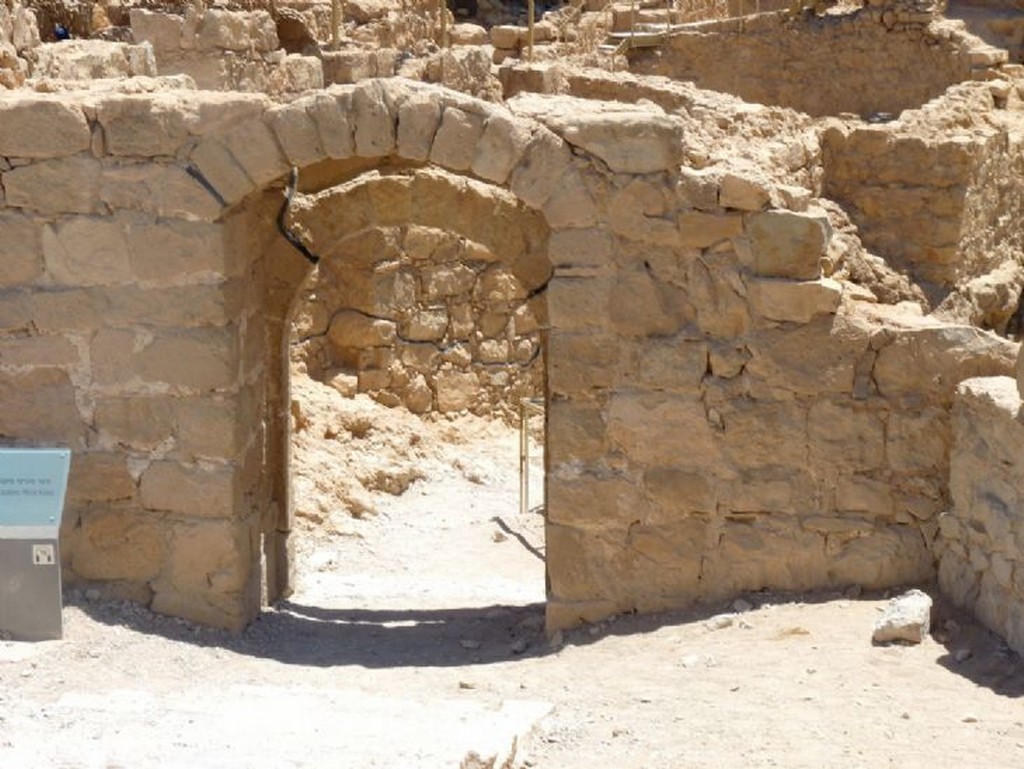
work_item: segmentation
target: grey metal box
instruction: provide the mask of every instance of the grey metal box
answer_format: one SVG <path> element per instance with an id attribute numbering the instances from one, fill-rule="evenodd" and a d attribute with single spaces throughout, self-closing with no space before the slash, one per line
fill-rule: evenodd
<path id="1" fill-rule="evenodd" d="M 31 641 L 58 639 L 62 637 L 62 612 L 60 563 L 57 539 L 0 539 L 0 632 L 14 640 Z M 53 557 L 40 557 L 40 547 Z"/>

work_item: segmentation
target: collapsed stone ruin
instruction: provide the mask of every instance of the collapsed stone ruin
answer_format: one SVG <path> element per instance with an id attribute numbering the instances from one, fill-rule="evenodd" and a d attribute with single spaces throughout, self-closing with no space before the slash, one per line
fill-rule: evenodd
<path id="1" fill-rule="evenodd" d="M 1024 271 L 1024 80 L 1021 9 L 897 0 L 815 10 L 752 2 L 628 6 L 585 0 L 548 10 L 535 25 L 503 3 L 457 5 L 484 24 L 455 23 L 430 4 L 348 1 L 336 29 L 329 4 L 297 0 L 262 8 L 0 4 L 0 328 L 0 434 L 9 445 L 67 445 L 75 451 L 60 549 L 67 581 L 92 583 L 170 614 L 237 629 L 290 588 L 289 369 L 294 365 L 341 390 L 421 413 L 512 414 L 523 396 L 546 399 L 548 625 L 551 630 L 628 611 L 653 612 L 766 588 L 793 590 L 932 582 L 1024 651 L 1024 434 L 1017 371 Z M 56 22 L 71 30 L 73 40 L 47 43 Z M 293 169 L 299 186 L 282 210 Z"/>

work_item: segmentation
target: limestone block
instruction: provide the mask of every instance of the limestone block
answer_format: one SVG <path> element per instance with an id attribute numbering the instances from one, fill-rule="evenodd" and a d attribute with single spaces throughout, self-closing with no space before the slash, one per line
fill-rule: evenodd
<path id="1" fill-rule="evenodd" d="M 683 207 L 689 206 L 700 211 L 717 213 L 720 209 L 719 198 L 719 175 L 714 169 L 698 169 L 682 166 L 678 172 L 677 195 Z M 680 226 L 681 232 L 684 227 Z"/>
<path id="2" fill-rule="evenodd" d="M 237 202 L 255 189 L 255 185 L 225 146 L 215 139 L 207 138 L 196 146 L 189 157 L 193 165 L 212 186 L 223 200 L 230 204 Z"/>
<path id="3" fill-rule="evenodd" d="M 770 199 L 770 193 L 766 184 L 758 180 L 741 177 L 734 174 L 725 174 L 719 181 L 718 203 L 721 207 L 754 212 L 760 211 L 768 206 Z"/>
<path id="4" fill-rule="evenodd" d="M 284 58 L 275 74 L 279 75 L 283 81 L 282 92 L 295 94 L 324 88 L 325 80 L 321 61 L 318 57 L 295 54 L 289 54 Z"/>
<path id="5" fill-rule="evenodd" d="M 740 216 L 703 213 L 699 211 L 691 211 L 680 214 L 677 223 L 679 233 L 678 244 L 683 247 L 692 248 L 706 248 L 722 241 L 731 239 L 742 234 L 743 230 L 743 221 Z"/>
<path id="6" fill-rule="evenodd" d="M 647 466 L 665 466 L 665 457 L 678 457 L 678 469 L 690 471 L 709 471 L 722 461 L 720 437 L 707 420 L 703 404 L 698 397 L 658 393 L 615 393 L 611 399 L 608 416 L 608 432 L 611 445 L 630 461 Z"/>
<path id="7" fill-rule="evenodd" d="M 140 8 L 130 8 L 129 13 L 130 25 L 133 39 L 138 43 L 147 42 L 151 44 L 158 59 L 171 54 L 177 54 L 182 49 L 181 40 L 183 31 L 184 19 L 179 16 L 171 14 L 154 12 Z"/>
<path id="8" fill-rule="evenodd" d="M 7 366 L 54 366 L 71 367 L 81 362 L 77 348 L 63 336 L 36 336 L 32 335 L 9 338 L 0 338 L 0 364 Z"/>
<path id="9" fill-rule="evenodd" d="M 50 333 L 70 331 L 92 331 L 103 324 L 105 319 L 105 307 L 101 293 L 91 289 L 77 289 L 56 288 L 33 292 L 27 299 L 33 326 L 42 333 Z"/>
<path id="10" fill-rule="evenodd" d="M 548 255 L 556 270 L 560 268 L 594 267 L 601 268 L 610 266 L 615 246 L 614 239 L 605 229 L 599 228 L 572 228 L 553 231 L 549 242 Z"/>
<path id="11" fill-rule="evenodd" d="M 689 262 L 688 278 L 689 298 L 693 305 L 699 327 L 705 333 L 718 338 L 736 337 L 746 333 L 750 325 L 750 316 L 745 286 L 730 254 L 706 254 Z M 678 297 L 675 302 L 679 314 L 684 318 L 690 313 Z"/>
<path id="12" fill-rule="evenodd" d="M 128 470 L 125 456 L 120 453 L 111 453 L 90 451 L 75 453 L 72 458 L 68 482 L 67 497 L 69 504 L 75 505 L 93 502 L 110 502 L 133 499 L 137 487 Z"/>
<path id="13" fill-rule="evenodd" d="M 84 579 L 146 581 L 156 577 L 165 559 L 165 522 L 149 516 L 139 516 L 138 511 L 104 507 L 82 512 L 79 517 L 80 525 L 70 549 L 70 570 L 78 577 Z"/>
<path id="14" fill-rule="evenodd" d="M 551 469 L 572 462 L 592 463 L 600 460 L 606 452 L 606 427 L 603 404 L 580 399 L 551 398 L 547 405 L 548 428 L 546 449 Z"/>
<path id="15" fill-rule="evenodd" d="M 140 495 L 143 506 L 150 510 L 170 512 L 183 515 L 207 518 L 230 518 L 234 513 L 234 468 L 229 465 L 201 465 L 184 464 L 171 460 L 153 461 L 142 473 L 140 481 Z"/>
<path id="16" fill-rule="evenodd" d="M 165 396 L 134 396 L 130 397 L 105 397 L 96 399 L 94 411 L 94 425 L 104 446 L 123 446 L 138 450 L 148 450 L 171 441 L 176 433 L 175 400 Z"/>
<path id="17" fill-rule="evenodd" d="M 887 459 L 887 447 L 886 440 L 890 435 L 894 415 L 889 414 L 889 420 L 883 421 L 883 415 L 850 404 L 844 400 L 834 401 L 821 399 L 811 406 L 808 413 L 808 428 L 809 450 L 812 456 L 827 457 L 829 463 L 847 470 L 864 471 L 881 468 Z"/>
<path id="18" fill-rule="evenodd" d="M 262 52 L 268 52 L 279 48 L 275 22 L 266 11 L 257 11 L 248 13 L 211 9 L 207 9 L 202 15 L 197 32 L 197 44 L 199 49 L 207 51 L 228 50 L 243 52 L 251 49 Z"/>
<path id="19" fill-rule="evenodd" d="M 354 152 L 353 127 L 349 118 L 351 111 L 351 94 L 346 92 L 336 94 L 318 93 L 307 106 L 307 111 L 315 122 L 321 141 L 321 146 L 329 158 L 344 159 L 350 157 Z"/>
<path id="20" fill-rule="evenodd" d="M 836 484 L 835 493 L 835 505 L 838 510 L 864 513 L 879 517 L 890 517 L 893 512 L 892 486 L 889 480 L 881 480 L 861 475 L 842 475 Z"/>
<path id="21" fill-rule="evenodd" d="M 158 336 L 135 354 L 133 367 L 143 381 L 204 390 L 227 388 L 235 384 L 238 377 L 238 354 L 234 327 L 189 330 Z"/>
<path id="22" fill-rule="evenodd" d="M 285 155 L 291 165 L 302 167 L 322 160 L 326 158 L 316 124 L 313 119 L 307 112 L 303 101 L 270 109 L 266 114 L 266 120 L 274 132 Z"/>
<path id="23" fill-rule="evenodd" d="M 922 642 L 929 632 L 932 603 L 930 596 L 915 588 L 889 601 L 880 617 L 876 620 L 871 640 L 877 644 L 899 641 L 916 644 Z"/>
<path id="24" fill-rule="evenodd" d="M 913 393 L 917 398 L 928 397 L 942 403 L 951 402 L 955 385 L 970 377 L 1009 375 L 1013 372 L 1018 354 L 1016 345 L 989 332 L 967 326 L 943 325 L 922 320 L 917 328 L 908 328 L 899 331 L 892 343 L 879 350 L 873 373 L 880 393 L 888 398 Z"/>
<path id="25" fill-rule="evenodd" d="M 98 160 L 86 157 L 75 157 L 56 160 L 39 162 L 13 169 L 2 174 L 7 203 L 9 207 L 32 209 L 44 214 L 61 213 L 90 213 L 99 212 L 101 208 L 99 197 L 101 166 Z"/>
<path id="26" fill-rule="evenodd" d="M 23 54 L 28 51 L 35 49 L 41 45 L 38 20 L 34 9 L 21 5 L 15 5 L 12 10 L 12 18 L 11 41 L 18 53 Z"/>
<path id="27" fill-rule="evenodd" d="M 222 203 L 182 168 L 175 165 L 139 164 L 135 165 L 114 165 L 103 168 L 100 184 L 100 199 L 111 208 L 129 211 L 141 211 L 164 217 L 197 220 L 212 221 L 220 217 L 223 209 Z"/>
<path id="28" fill-rule="evenodd" d="M 677 332 L 685 322 L 687 315 L 685 299 L 678 289 L 657 279 L 640 263 L 631 269 L 625 268 L 619 270 L 611 287 L 609 299 L 609 315 L 612 327 L 622 334 L 633 336 L 664 335 L 668 336 Z"/>
<path id="29" fill-rule="evenodd" d="M 597 205 L 577 161 L 563 176 L 561 183 L 545 203 L 542 210 L 549 226 L 554 229 L 569 227 L 579 228 L 592 226 L 600 220 L 600 214 Z"/>
<path id="30" fill-rule="evenodd" d="M 287 173 L 289 165 L 273 132 L 264 122 L 256 120 L 246 120 L 221 135 L 221 141 L 248 176 L 257 186 L 263 186 Z"/>
<path id="31" fill-rule="evenodd" d="M 30 284 L 42 275 L 41 227 L 33 219 L 14 213 L 1 213 L 0 218 L 0 232 L 4 233 L 0 241 L 0 287 L 5 288 L 21 284 Z"/>
<path id="32" fill-rule="evenodd" d="M 547 287 L 548 310 L 552 328 L 563 331 L 594 329 L 601 329 L 607 324 L 610 292 L 610 280 L 604 276 L 570 277 L 556 273 Z"/>
<path id="33" fill-rule="evenodd" d="M 875 589 L 888 586 L 929 582 L 934 576 L 933 558 L 918 527 L 896 525 L 877 529 L 868 536 L 861 536 L 854 539 L 840 538 L 833 546 L 831 536 L 828 541 L 831 556 L 829 569 L 834 584 L 857 584 L 867 589 Z"/>
<path id="34" fill-rule="evenodd" d="M 177 426 L 178 449 L 185 458 L 230 459 L 238 457 L 243 447 L 242 435 L 244 426 L 239 424 L 237 407 L 233 400 L 222 398 L 189 398 L 175 400 L 173 407 Z"/>
<path id="35" fill-rule="evenodd" d="M 205 284 L 149 289 L 142 289 L 133 284 L 91 290 L 95 297 L 93 304 L 101 310 L 105 325 L 113 327 L 128 327 L 140 324 L 169 327 L 223 326 L 238 319 L 243 299 L 241 281 L 236 280 L 218 284 Z"/>
<path id="36" fill-rule="evenodd" d="M 424 299 L 428 301 L 464 294 L 471 291 L 476 280 L 476 273 L 470 268 L 463 264 L 446 264 L 425 269 L 422 274 L 423 292 Z"/>
<path id="37" fill-rule="evenodd" d="M 443 308 L 420 309 L 412 315 L 407 322 L 402 325 L 401 336 L 410 341 L 439 341 L 444 338 L 448 325 L 448 312 Z"/>
<path id="38" fill-rule="evenodd" d="M 821 274 L 820 262 L 825 253 L 831 238 L 831 228 L 824 212 L 816 211 L 801 213 L 782 211 L 768 211 L 749 215 L 745 221 L 745 231 L 750 244 L 751 269 L 758 275 L 803 280 L 816 280 Z"/>
<path id="39" fill-rule="evenodd" d="M 671 390 L 696 393 L 703 379 L 708 373 L 708 348 L 706 343 L 675 338 L 654 337 L 640 342 L 637 381 L 642 386 L 660 390 Z"/>
<path id="40" fill-rule="evenodd" d="M 715 490 L 707 475 L 683 470 L 673 466 L 646 467 L 643 477 L 643 490 L 654 504 L 660 522 L 668 523 L 682 512 L 714 513 L 716 509 L 716 499 Z"/>
<path id="41" fill-rule="evenodd" d="M 497 25 L 490 28 L 490 39 L 495 48 L 508 49 L 514 49 L 518 48 L 521 35 L 524 31 L 521 27 L 506 25 Z"/>
<path id="42" fill-rule="evenodd" d="M 189 122 L 195 120 L 194 106 L 188 103 L 184 94 L 183 93 L 129 94 L 114 93 L 102 96 L 96 104 L 96 117 L 102 127 L 106 150 L 111 155 L 144 157 L 173 156 L 188 136 Z"/>
<path id="43" fill-rule="evenodd" d="M 416 90 L 401 102 L 398 109 L 397 150 L 400 157 L 410 160 L 423 161 L 429 157 L 434 139 L 441 120 L 441 104 L 438 95 L 431 91 Z"/>
<path id="44" fill-rule="evenodd" d="M 125 283 L 133 279 L 130 257 L 124 231 L 117 223 L 108 219 L 78 217 L 64 220 L 58 225 L 48 225 L 43 231 L 42 244 L 46 272 L 51 281 L 57 284 L 85 286 L 89 285 Z"/>
<path id="45" fill-rule="evenodd" d="M 589 526 L 599 528 L 614 524 L 628 523 L 642 516 L 640 512 L 646 505 L 638 487 L 630 478 L 619 475 L 600 477 L 587 474 L 561 474 L 555 471 L 548 490 L 548 520 L 555 524 Z"/>
<path id="46" fill-rule="evenodd" d="M 477 144 L 482 136 L 484 128 L 483 117 L 449 106 L 443 111 L 440 125 L 435 136 L 429 159 L 434 163 L 453 171 L 464 171 L 470 168 L 477 150 Z"/>
<path id="47" fill-rule="evenodd" d="M 366 85 L 357 86 L 353 93 L 352 103 L 354 126 L 354 135 L 356 154 L 361 157 L 376 157 L 385 156 L 394 151 L 396 144 L 396 133 L 395 116 L 391 109 L 383 89 L 377 81 L 371 81 Z"/>
<path id="48" fill-rule="evenodd" d="M 807 467 L 808 458 L 807 445 L 807 413 L 801 405 L 794 403 L 765 403 L 750 402 L 733 404 L 724 414 L 724 433 L 721 438 L 725 453 L 734 466 L 747 469 L 787 467 L 793 470 Z"/>
<path id="49" fill-rule="evenodd" d="M 473 173 L 482 178 L 503 185 L 527 149 L 531 136 L 529 129 L 521 122 L 504 113 L 496 111 L 490 114 L 485 123 L 484 129 L 476 148 L 476 153 L 471 166 Z"/>
<path id="50" fill-rule="evenodd" d="M 59 158 L 88 150 L 91 144 L 91 132 L 81 107 L 61 98 L 33 94 L 30 98 L 18 93 L 17 97 L 0 100 L 0 156 L 23 158 Z"/>
<path id="51" fill-rule="evenodd" d="M 129 222 L 125 226 L 132 273 L 138 280 L 164 282 L 184 280 L 194 283 L 200 278 L 206 280 L 236 276 L 239 271 L 232 256 L 225 247 L 222 226 L 214 224 L 167 219 L 161 220 L 146 219 Z"/>
<path id="52" fill-rule="evenodd" d="M 396 336 L 396 324 L 392 321 L 375 318 L 355 311 L 343 310 L 333 316 L 328 332 L 328 339 L 336 348 L 350 348 L 387 346 L 394 343 Z"/>
<path id="53" fill-rule="evenodd" d="M 78 449 L 84 445 L 85 426 L 75 401 L 75 388 L 66 372 L 55 368 L 37 368 L 24 371 L 12 371 L 0 372 L 0 402 L 5 406 L 0 412 L 0 433 L 8 439 L 31 445 L 47 443 Z"/>
<path id="54" fill-rule="evenodd" d="M 442 412 L 452 412 L 464 410 L 472 406 L 476 399 L 480 386 L 475 373 L 450 372 L 440 372 L 435 379 L 436 400 L 438 410 Z"/>
<path id="55" fill-rule="evenodd" d="M 258 542 L 254 524 L 231 521 L 184 521 L 174 524 L 170 538 L 168 556 L 158 578 L 152 582 L 154 594 L 151 606 L 152 610 L 231 630 L 240 630 L 259 610 L 258 572 L 253 567 L 255 550 Z"/>
<path id="56" fill-rule="evenodd" d="M 843 288 L 840 283 L 830 278 L 822 278 L 817 280 L 795 282 L 786 280 L 764 279 L 747 281 L 747 288 L 751 311 L 755 314 L 768 319 L 783 322 L 806 323 L 820 315 L 835 314 L 841 301 Z"/>
<path id="57" fill-rule="evenodd" d="M 412 216 L 413 203 L 412 196 L 412 180 L 407 177 L 393 176 L 376 179 L 367 185 L 367 191 L 376 215 L 376 220 L 379 226 L 405 226 Z"/>
<path id="58" fill-rule="evenodd" d="M 682 160 L 682 121 L 667 115 L 659 107 L 611 102 L 600 102 L 559 95 L 521 94 L 510 101 L 510 107 L 516 113 L 537 119 L 569 143 L 601 159 L 613 172 L 641 174 L 653 173 L 677 168 Z"/>
<path id="59" fill-rule="evenodd" d="M 570 164 L 571 154 L 567 146 L 559 137 L 544 129 L 538 129 L 510 176 L 510 188 L 526 205 L 537 208 L 541 208 L 561 182 L 562 177 Z"/>

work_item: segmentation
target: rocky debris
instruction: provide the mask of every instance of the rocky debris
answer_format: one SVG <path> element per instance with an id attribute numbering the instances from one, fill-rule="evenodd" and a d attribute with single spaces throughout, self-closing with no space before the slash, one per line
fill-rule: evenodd
<path id="1" fill-rule="evenodd" d="M 874 643 L 881 644 L 897 641 L 915 644 L 922 642 L 929 632 L 932 599 L 922 591 L 913 589 L 889 602 L 876 622 L 872 637 Z"/>

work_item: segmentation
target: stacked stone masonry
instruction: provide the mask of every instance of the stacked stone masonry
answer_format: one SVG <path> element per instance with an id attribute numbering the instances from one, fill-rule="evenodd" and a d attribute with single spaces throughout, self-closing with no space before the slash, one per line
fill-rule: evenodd
<path id="1" fill-rule="evenodd" d="M 943 92 L 946 106 L 971 108 L 972 121 L 939 121 L 934 102 L 890 125 L 865 125 L 844 117 L 816 130 L 795 113 L 720 99 L 659 79 L 524 68 L 504 73 L 520 94 L 501 105 L 398 77 L 290 94 L 285 104 L 262 94 L 154 87 L 0 93 L 0 436 L 13 445 L 62 444 L 75 450 L 61 552 L 69 581 L 94 581 L 163 612 L 238 628 L 289 587 L 288 373 L 292 350 L 311 372 L 414 410 L 494 409 L 544 385 L 546 404 L 548 623 L 552 629 L 627 611 L 655 611 L 765 588 L 884 587 L 935 578 L 964 603 L 1016 600 L 1014 569 L 985 552 L 993 495 L 970 486 L 978 471 L 956 469 L 974 422 L 965 412 L 995 408 L 976 378 L 1012 375 L 1020 346 L 984 327 L 1006 331 L 1021 295 L 1021 281 L 998 282 L 1023 256 L 1013 221 L 1021 207 L 1020 83 L 1011 76 L 949 89 L 938 79 L 863 110 L 903 109 Z M 151 20 L 155 57 L 190 45 L 234 49 L 199 26 Z M 285 223 L 321 259 L 315 269 L 278 231 L 282 187 L 294 167 L 303 181 Z M 231 20 L 250 52 L 273 53 L 275 30 L 256 12 Z M 785 129 L 759 160 L 733 151 L 741 130 Z M 962 50 L 939 41 L 940 78 L 961 79 Z M 868 11 L 850 21 L 807 19 L 809 39 L 841 26 L 881 22 Z M 896 60 L 904 38 L 922 42 L 928 22 L 909 20 L 891 31 Z M 862 190 L 873 186 L 907 205 L 870 207 Z M 989 621 L 1015 638 L 1016 609 L 998 610 Z M 816 110 L 855 110 L 827 95 Z M 931 131 L 925 143 L 905 130 L 916 121 Z M 905 243 L 885 239 L 893 227 L 907 228 Z M 954 223 L 928 233 L 927 220 Z"/>

